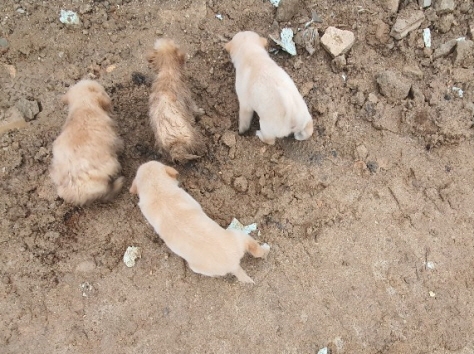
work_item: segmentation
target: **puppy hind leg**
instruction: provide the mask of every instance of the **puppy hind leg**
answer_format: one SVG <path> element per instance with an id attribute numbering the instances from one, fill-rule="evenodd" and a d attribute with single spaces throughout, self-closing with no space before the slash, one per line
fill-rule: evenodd
<path id="1" fill-rule="evenodd" d="M 293 133 L 296 140 L 306 140 L 310 138 L 312 136 L 313 132 L 313 120 L 309 121 L 301 131 Z"/>
<path id="2" fill-rule="evenodd" d="M 239 266 L 236 271 L 232 272 L 232 274 L 236 276 L 240 282 L 254 284 L 254 282 L 246 273 L 243 269 Z"/>
<path id="3" fill-rule="evenodd" d="M 239 114 L 239 134 L 242 134 L 246 132 L 250 127 L 251 122 L 253 117 L 253 113 L 254 113 L 253 109 L 242 105 L 240 105 Z"/>
<path id="4" fill-rule="evenodd" d="M 270 246 L 266 243 L 260 246 L 257 241 L 252 238 L 252 237 L 248 236 L 248 238 L 246 242 L 246 251 L 252 255 L 253 257 L 260 258 L 264 258 L 268 254 L 270 250 Z"/>

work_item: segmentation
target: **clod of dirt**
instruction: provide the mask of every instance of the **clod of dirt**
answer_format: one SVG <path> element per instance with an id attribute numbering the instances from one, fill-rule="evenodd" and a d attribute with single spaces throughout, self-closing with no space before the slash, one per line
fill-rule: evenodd
<path id="1" fill-rule="evenodd" d="M 331 61 L 331 67 L 333 71 L 333 72 L 337 73 L 343 71 L 345 68 L 347 63 L 344 55 L 339 55 L 341 56 L 338 56 Z"/>
<path id="2" fill-rule="evenodd" d="M 454 15 L 452 14 L 448 14 L 443 16 L 435 23 L 435 28 L 441 33 L 447 33 L 451 28 L 453 24 L 454 20 Z"/>
<path id="3" fill-rule="evenodd" d="M 15 106 L 20 112 L 23 116 L 24 118 L 27 122 L 33 120 L 40 111 L 40 109 L 37 101 L 33 100 L 28 100 L 24 98 L 20 98 L 16 103 Z"/>
<path id="4" fill-rule="evenodd" d="M 139 72 L 133 72 L 132 75 L 132 81 L 135 85 L 139 86 L 143 85 L 150 86 L 151 84 L 151 79 L 148 78 L 143 74 Z"/>
<path id="5" fill-rule="evenodd" d="M 276 14 L 276 20 L 280 22 L 287 22 L 291 20 L 296 14 L 298 10 L 299 6 L 299 0 L 281 0 L 278 6 Z"/>
<path id="6" fill-rule="evenodd" d="M 396 73 L 392 71 L 385 71 L 385 72 L 378 74 L 376 80 L 378 84 L 381 94 L 388 98 L 389 100 L 393 102 L 405 99 L 408 95 L 411 87 L 411 84 Z"/>
<path id="7" fill-rule="evenodd" d="M 455 57 L 454 64 L 460 66 L 468 68 L 474 66 L 474 42 L 470 40 L 461 40 L 457 42 L 455 50 Z"/>
<path id="8" fill-rule="evenodd" d="M 407 36 L 408 33 L 418 28 L 421 24 L 425 17 L 423 11 L 414 11 L 410 9 L 406 9 L 405 11 L 400 12 L 394 25 L 392 28 L 390 35 L 396 39 L 401 39 Z"/>
<path id="9" fill-rule="evenodd" d="M 246 192 L 248 188 L 248 183 L 247 179 L 243 176 L 242 176 L 235 178 L 233 185 L 236 190 L 240 192 Z"/>
<path id="10" fill-rule="evenodd" d="M 229 131 L 227 131 L 222 135 L 221 140 L 224 144 L 230 148 L 234 147 L 236 144 L 236 138 L 234 133 Z"/>
<path id="11" fill-rule="evenodd" d="M 389 13 L 394 14 L 398 11 L 400 0 L 383 0 L 382 2 L 383 6 Z"/>
<path id="12" fill-rule="evenodd" d="M 309 27 L 297 33 L 294 40 L 296 44 L 300 45 L 305 47 L 306 51 L 311 55 L 315 54 L 316 49 L 320 42 L 319 33 L 317 29 L 312 27 Z"/>
<path id="13" fill-rule="evenodd" d="M 326 51 L 334 58 L 338 56 L 342 55 L 348 52 L 351 48 L 355 42 L 355 38 L 354 34 L 350 31 L 345 30 L 341 30 L 335 27 L 328 27 L 325 32 L 321 39 L 321 44 Z"/>
<path id="14" fill-rule="evenodd" d="M 10 130 L 15 129 L 26 128 L 27 124 L 20 111 L 16 107 L 12 107 L 7 110 L 3 116 L 0 113 L 0 135 Z"/>
<path id="15" fill-rule="evenodd" d="M 441 45 L 435 50 L 433 55 L 433 59 L 437 59 L 448 55 L 453 51 L 456 46 L 458 42 L 455 38 Z"/>

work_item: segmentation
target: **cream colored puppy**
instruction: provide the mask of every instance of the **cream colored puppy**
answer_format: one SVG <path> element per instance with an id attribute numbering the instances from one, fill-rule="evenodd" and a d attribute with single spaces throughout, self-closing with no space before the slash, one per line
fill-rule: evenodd
<path id="1" fill-rule="evenodd" d="M 303 99 L 294 83 L 287 73 L 272 60 L 266 51 L 267 39 L 260 37 L 256 32 L 246 31 L 237 33 L 230 42 L 226 43 L 225 48 L 230 55 L 236 71 L 236 90 L 240 106 L 239 113 L 239 134 L 243 133 L 249 129 L 254 111 L 258 114 L 260 121 L 260 129 L 256 134 L 264 143 L 274 144 L 276 138 L 284 137 L 294 133 L 295 140 L 307 140 L 313 134 L 313 123 L 312 118 Z"/>
<path id="2" fill-rule="evenodd" d="M 157 147 L 170 160 L 181 163 L 198 158 L 204 153 L 205 146 L 201 134 L 194 128 L 195 116 L 204 114 L 203 110 L 198 108 L 185 81 L 184 67 L 185 63 L 185 55 L 171 39 L 157 39 L 153 50 L 147 54 L 147 59 L 157 75 L 153 83 L 149 101 L 149 113 L 151 125 L 154 132 Z"/>
<path id="3" fill-rule="evenodd" d="M 145 217 L 154 229 L 172 251 L 187 261 L 191 269 L 197 273 L 209 276 L 223 276 L 230 273 L 236 276 L 240 282 L 253 283 L 253 281 L 240 266 L 240 260 L 247 251 L 255 257 L 265 257 L 269 251 L 270 246 L 266 244 L 261 246 L 250 236 L 242 232 L 224 229 L 206 215 L 197 201 L 186 192 L 178 186 L 177 176 L 178 172 L 173 168 L 156 161 L 151 161 L 140 166 L 130 189 L 131 193 L 139 195 L 139 206 Z"/>
<path id="4" fill-rule="evenodd" d="M 109 201 L 119 192 L 123 184 L 124 177 L 116 177 L 122 168 L 117 159 L 117 152 L 123 148 L 123 142 L 117 135 L 114 121 L 108 116 L 112 108 L 111 99 L 100 84 L 91 80 L 81 80 L 69 89 L 61 100 L 69 106 L 69 112 L 61 133 L 53 143 L 53 157 L 50 172 L 51 177 L 57 188 L 58 195 L 67 202 L 79 205 L 87 204 L 96 200 Z"/>

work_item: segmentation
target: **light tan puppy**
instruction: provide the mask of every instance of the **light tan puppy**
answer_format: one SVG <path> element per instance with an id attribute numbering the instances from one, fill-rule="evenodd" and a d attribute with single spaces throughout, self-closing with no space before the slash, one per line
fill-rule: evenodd
<path id="1" fill-rule="evenodd" d="M 269 251 L 270 246 L 266 244 L 261 246 L 250 236 L 242 232 L 224 229 L 206 215 L 197 201 L 186 192 L 178 186 L 177 176 L 178 172 L 172 168 L 156 161 L 151 161 L 140 166 L 130 189 L 131 193 L 139 195 L 139 206 L 145 217 L 157 233 L 172 251 L 187 261 L 191 269 L 197 273 L 209 276 L 223 276 L 230 273 L 236 276 L 240 282 L 253 283 L 253 281 L 240 266 L 240 260 L 247 251 L 255 257 L 265 257 Z"/>
<path id="2" fill-rule="evenodd" d="M 110 118 L 109 113 L 112 108 L 111 99 L 100 84 L 91 80 L 81 80 L 69 89 L 67 93 L 62 97 L 62 101 L 69 105 L 69 112 L 61 133 L 54 142 L 52 164 L 50 172 L 51 177 L 57 188 L 58 195 L 67 202 L 79 205 L 87 204 L 96 200 L 109 201 L 119 192 L 123 184 L 124 177 L 116 178 L 121 169 L 117 156 L 118 151 L 122 149 L 123 143 L 116 133 L 114 121 Z"/>
<path id="3" fill-rule="evenodd" d="M 194 129 L 195 116 L 204 114 L 203 110 L 198 108 L 192 97 L 191 92 L 186 84 L 184 75 L 185 55 L 171 39 L 157 39 L 153 51 L 147 54 L 147 59 L 157 75 L 153 83 L 152 90 L 149 101 L 149 114 L 157 145 L 161 153 L 173 161 L 183 163 L 189 160 L 199 158 L 204 152 L 205 147 L 202 136 Z"/>
<path id="4" fill-rule="evenodd" d="M 226 43 L 225 48 L 230 55 L 236 71 L 236 90 L 240 106 L 239 113 L 239 134 L 244 133 L 249 129 L 254 111 L 258 114 L 260 121 L 260 129 L 256 134 L 264 143 L 275 144 L 275 138 L 285 137 L 293 133 L 296 140 L 307 140 L 313 134 L 313 123 L 312 118 L 302 97 L 294 83 L 287 73 L 272 60 L 266 51 L 267 39 L 260 37 L 256 32 L 246 31 L 237 33 L 230 42 Z"/>

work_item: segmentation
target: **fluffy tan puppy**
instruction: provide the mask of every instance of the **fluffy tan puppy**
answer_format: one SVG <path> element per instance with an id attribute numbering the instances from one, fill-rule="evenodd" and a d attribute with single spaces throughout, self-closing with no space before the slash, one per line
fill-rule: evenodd
<path id="1" fill-rule="evenodd" d="M 121 169 L 120 165 L 117 159 L 117 153 L 123 148 L 123 141 L 116 135 L 115 122 L 108 116 L 112 108 L 111 99 L 100 84 L 91 80 L 81 80 L 69 89 L 61 100 L 69 106 L 69 112 L 61 133 L 53 143 L 53 157 L 50 172 L 51 177 L 57 188 L 58 195 L 67 202 L 79 205 L 85 205 L 96 200 L 109 201 L 119 192 L 123 184 L 124 177 L 116 178 Z"/>
<path id="2" fill-rule="evenodd" d="M 312 118 L 303 99 L 294 83 L 287 73 L 272 60 L 266 51 L 267 39 L 260 37 L 256 32 L 246 31 L 237 33 L 230 42 L 225 45 L 225 49 L 230 55 L 236 71 L 236 90 L 239 102 L 239 134 L 243 133 L 249 129 L 254 111 L 258 114 L 260 121 L 260 130 L 255 133 L 264 143 L 274 144 L 276 138 L 284 137 L 294 133 L 295 140 L 307 140 L 313 134 L 313 123 Z"/>
<path id="3" fill-rule="evenodd" d="M 153 51 L 147 54 L 147 59 L 157 75 L 153 83 L 152 90 L 149 100 L 149 114 L 157 145 L 161 153 L 173 161 L 183 163 L 200 157 L 204 152 L 205 147 L 202 136 L 194 128 L 195 117 L 204 114 L 203 110 L 198 108 L 192 97 L 191 92 L 186 84 L 184 75 L 185 55 L 171 39 L 156 39 Z"/>
<path id="4" fill-rule="evenodd" d="M 174 169 L 156 161 L 151 161 L 140 166 L 130 189 L 131 193 L 139 195 L 139 206 L 145 217 L 154 229 L 172 251 L 187 261 L 191 269 L 197 273 L 209 276 L 223 276 L 230 273 L 236 276 L 240 282 L 253 283 L 253 281 L 240 266 L 240 260 L 247 251 L 255 257 L 265 257 L 270 250 L 270 246 L 266 244 L 261 246 L 250 236 L 242 232 L 224 229 L 206 215 L 197 201 L 178 186 L 177 176 L 178 172 Z"/>

